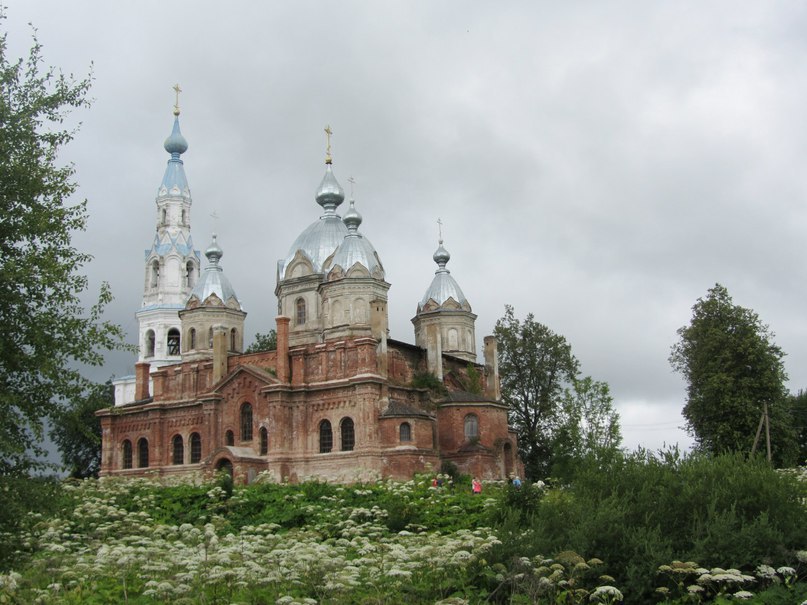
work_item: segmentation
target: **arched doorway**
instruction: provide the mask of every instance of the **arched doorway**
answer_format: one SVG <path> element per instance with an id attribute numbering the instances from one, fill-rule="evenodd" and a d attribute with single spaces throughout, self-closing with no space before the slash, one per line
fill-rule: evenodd
<path id="1" fill-rule="evenodd" d="M 502 455 L 503 459 L 504 471 L 504 477 L 509 478 L 514 472 L 514 463 L 513 448 L 510 442 L 505 442 L 503 446 Z"/>
<path id="2" fill-rule="evenodd" d="M 216 467 L 216 471 L 225 471 L 232 479 L 233 475 L 233 464 L 229 459 L 223 458 L 217 462 Z"/>

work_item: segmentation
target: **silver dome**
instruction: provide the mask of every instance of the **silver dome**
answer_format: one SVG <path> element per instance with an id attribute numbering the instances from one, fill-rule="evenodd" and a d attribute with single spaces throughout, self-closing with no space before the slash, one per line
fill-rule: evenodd
<path id="1" fill-rule="evenodd" d="M 466 310 L 471 310 L 470 305 L 455 279 L 451 276 L 450 271 L 446 269 L 446 265 L 451 256 L 444 248 L 440 239 L 438 248 L 433 257 L 438 266 L 435 276 L 420 302 L 418 306 L 418 311 L 422 310 L 431 299 L 440 307 L 451 298 Z"/>
<path id="2" fill-rule="evenodd" d="M 238 304 L 238 308 L 241 309 L 240 303 L 232 286 L 224 273 L 222 267 L 218 264 L 223 254 L 222 249 L 218 246 L 216 234 L 213 234 L 212 242 L 205 253 L 208 260 L 208 264 L 191 293 L 188 300 L 195 297 L 202 303 L 210 296 L 214 293 L 225 305 L 232 297 Z"/>
<path id="3" fill-rule="evenodd" d="M 342 202 L 344 198 L 344 192 L 333 174 L 331 164 L 327 162 L 325 174 L 315 196 L 316 201 L 323 207 L 324 213 L 319 219 L 307 227 L 296 239 L 292 245 L 285 259 L 279 262 L 279 279 L 285 279 L 288 267 L 299 251 L 312 263 L 314 273 L 322 273 L 324 263 L 334 252 L 344 240 L 349 231 L 335 210 Z"/>
<path id="4" fill-rule="evenodd" d="M 345 216 L 344 220 L 348 233 L 340 244 L 327 268 L 339 267 L 346 272 L 357 263 L 365 267 L 373 277 L 384 278 L 384 270 L 376 251 L 368 239 L 357 232 L 362 220 L 361 216 L 355 209 L 354 201 L 351 201 L 351 206 Z"/>

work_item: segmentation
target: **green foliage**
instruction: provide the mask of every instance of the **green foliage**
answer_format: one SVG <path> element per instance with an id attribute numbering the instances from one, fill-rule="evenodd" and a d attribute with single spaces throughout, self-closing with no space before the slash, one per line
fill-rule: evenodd
<path id="1" fill-rule="evenodd" d="M 0 553 L 20 574 L 0 575 L 0 602 L 87 603 L 303 603 L 307 599 L 330 603 L 394 603 L 431 604 L 450 598 L 455 603 L 618 603 L 653 603 L 655 587 L 668 584 L 668 598 L 677 598 L 678 583 L 657 570 L 675 559 L 699 561 L 702 565 L 751 570 L 763 562 L 794 563 L 792 548 L 805 543 L 804 488 L 793 473 L 779 474 L 762 461 L 735 456 L 683 458 L 673 451 L 655 455 L 639 453 L 606 463 L 593 459 L 581 468 L 571 487 L 553 488 L 525 482 L 522 489 L 487 482 L 482 497 L 472 496 L 467 488 L 431 488 L 432 474 L 403 483 L 389 481 L 345 486 L 315 482 L 293 485 L 272 483 L 263 477 L 250 486 L 234 486 L 230 497 L 218 480 L 200 485 L 162 485 L 143 479 L 107 479 L 70 482 L 62 489 L 49 482 L 37 501 L 21 509 L 41 512 L 33 516 L 21 515 L 14 542 L 3 544 Z M 788 603 L 784 595 L 803 595 L 803 586 L 779 567 L 780 586 L 758 580 L 753 589 L 771 599 L 750 602 Z M 716 578 L 704 583 L 718 604 L 730 583 Z M 799 561 L 807 562 L 807 552 L 798 552 Z"/>
<path id="2" fill-rule="evenodd" d="M 48 516 L 62 511 L 65 504 L 61 483 L 53 477 L 28 477 L 13 475 L 0 475 L 0 546 L 0 571 L 20 562 L 15 552 L 24 548 L 24 536 L 23 531 L 27 526 L 30 514 Z"/>
<path id="3" fill-rule="evenodd" d="M 556 334 L 548 327 L 535 321 L 531 313 L 522 322 L 515 318 L 514 309 L 507 304 L 504 316 L 497 321 L 494 332 L 497 337 L 502 398 L 510 407 L 510 423 L 518 430 L 520 452 L 528 479 L 537 479 L 557 474 L 563 476 L 578 458 L 596 450 L 616 451 L 621 441 L 619 422 L 607 384 L 579 377 L 579 362 L 572 353 L 571 346 L 563 336 Z"/>
<path id="4" fill-rule="evenodd" d="M 245 351 L 245 353 L 254 353 L 266 351 L 273 351 L 277 349 L 277 334 L 275 329 L 271 329 L 268 333 L 264 334 L 260 333 L 256 333 L 254 341 Z"/>
<path id="5" fill-rule="evenodd" d="M 798 464 L 802 465 L 807 464 L 807 392 L 801 389 L 794 395 L 790 395 L 789 400 L 789 410 L 793 423 L 793 429 L 796 435 L 797 458 Z"/>
<path id="6" fill-rule="evenodd" d="M 60 451 L 63 463 L 70 473 L 70 477 L 77 478 L 98 477 L 101 461 L 101 430 L 100 421 L 94 412 L 114 405 L 114 388 L 110 379 L 106 383 L 90 385 L 83 396 L 72 405 L 60 409 L 54 419 L 50 434 Z"/>
<path id="7" fill-rule="evenodd" d="M 61 127 L 70 110 L 88 106 L 89 78 L 77 81 L 43 65 L 41 47 L 35 37 L 28 59 L 10 59 L 7 55 L 7 33 L 0 35 L 0 249 L 0 319 L 5 328 L 0 351 L 0 474 L 23 474 L 35 465 L 30 452 L 42 453 L 37 445 L 44 435 L 43 419 L 56 417 L 60 404 L 79 400 L 88 384 L 76 368 L 78 364 L 98 365 L 104 361 L 100 352 L 122 346 L 122 330 L 101 320 L 102 309 L 112 299 L 107 284 L 102 284 L 98 302 L 86 311 L 79 295 L 88 288 L 87 278 L 79 272 L 90 257 L 71 246 L 72 233 L 86 228 L 86 203 L 70 204 L 70 199 L 76 190 L 73 165 L 59 165 L 59 150 L 73 138 L 75 132 Z"/>
<path id="8" fill-rule="evenodd" d="M 477 369 L 475 365 L 469 363 L 467 366 L 467 381 L 465 388 L 468 392 L 476 394 L 483 394 L 483 380 L 481 372 Z"/>
<path id="9" fill-rule="evenodd" d="M 793 477 L 776 472 L 762 459 L 748 460 L 740 454 L 714 457 L 698 454 L 685 457 L 673 450 L 654 455 L 645 451 L 614 457 L 606 461 L 590 457 L 581 462 L 570 487 L 552 491 L 542 498 L 537 510 L 531 517 L 528 535 L 523 526 L 510 528 L 522 554 L 528 556 L 568 548 L 602 558 L 626 596 L 626 603 L 651 603 L 656 568 L 673 560 L 697 561 L 706 566 L 740 567 L 770 561 L 787 561 L 793 550 L 807 545 L 807 512 L 802 504 L 806 486 Z"/>
<path id="10" fill-rule="evenodd" d="M 750 453 L 763 407 L 767 403 L 770 420 L 772 448 L 775 464 L 786 467 L 795 463 L 795 436 L 787 404 L 786 379 L 782 350 L 772 341 L 774 336 L 754 311 L 734 304 L 726 288 L 717 284 L 693 306 L 691 323 L 678 330 L 679 340 L 672 348 L 670 363 L 688 381 L 687 400 L 683 413 L 689 430 L 701 448 L 712 453 L 739 451 Z"/>
<path id="11" fill-rule="evenodd" d="M 436 396 L 442 396 L 446 394 L 447 390 L 442 380 L 441 380 L 433 373 L 426 371 L 414 372 L 414 374 L 410 385 L 414 388 L 424 388 L 428 389 Z"/>

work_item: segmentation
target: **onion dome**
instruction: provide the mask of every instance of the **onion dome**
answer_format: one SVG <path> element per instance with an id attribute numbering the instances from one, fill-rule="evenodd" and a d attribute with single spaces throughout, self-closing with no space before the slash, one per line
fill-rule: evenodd
<path id="1" fill-rule="evenodd" d="M 316 221 L 307 227 L 296 239 L 289 250 L 286 259 L 279 262 L 279 278 L 284 280 L 286 270 L 299 251 L 311 262 L 314 273 L 322 272 L 324 263 L 342 242 L 348 233 L 348 229 L 336 212 L 336 208 L 344 201 L 344 191 L 333 174 L 331 164 L 326 162 L 326 171 L 315 197 L 317 203 L 321 205 L 324 211 L 323 215 Z"/>
<path id="2" fill-rule="evenodd" d="M 358 263 L 366 269 L 374 277 L 384 279 L 384 270 L 376 251 L 368 239 L 357 231 L 362 222 L 362 217 L 355 208 L 355 202 L 351 199 L 350 208 L 343 219 L 348 232 L 334 254 L 328 267 L 333 268 L 340 267 L 345 273 Z"/>
<path id="3" fill-rule="evenodd" d="M 199 304 L 205 304 L 209 297 L 215 294 L 222 304 L 228 304 L 232 299 L 236 305 L 227 305 L 241 309 L 240 303 L 231 284 L 225 275 L 219 263 L 224 251 L 219 247 L 215 232 L 212 236 L 212 242 L 205 252 L 208 261 L 208 265 L 190 295 L 188 301 L 195 297 Z"/>
<path id="4" fill-rule="evenodd" d="M 182 195 L 189 198 L 190 193 L 186 177 L 184 171 L 183 162 L 179 157 L 188 149 L 188 145 L 187 141 L 181 133 L 179 123 L 178 115 L 175 115 L 174 123 L 172 133 L 164 142 L 164 148 L 171 156 L 168 163 L 164 177 L 159 189 L 159 196 L 172 195 Z"/>
<path id="5" fill-rule="evenodd" d="M 332 167 L 330 163 L 326 163 L 326 172 L 316 193 L 315 198 L 318 204 L 322 206 L 326 213 L 330 212 L 334 212 L 337 207 L 343 203 L 345 195 L 343 189 L 334 176 L 332 171 Z"/>
<path id="6" fill-rule="evenodd" d="M 464 309 L 470 311 L 471 307 L 455 279 L 451 276 L 450 271 L 445 267 L 451 256 L 443 246 L 443 242 L 440 238 L 438 248 L 432 257 L 438 266 L 435 276 L 426 292 L 418 305 L 418 312 L 422 311 L 429 301 L 433 301 L 438 307 L 442 307 L 445 303 L 451 299 Z"/>

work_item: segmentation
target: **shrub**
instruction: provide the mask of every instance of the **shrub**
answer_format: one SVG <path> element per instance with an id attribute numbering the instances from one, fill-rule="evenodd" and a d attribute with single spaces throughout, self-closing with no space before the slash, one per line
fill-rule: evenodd
<path id="1" fill-rule="evenodd" d="M 516 537 L 526 555 L 572 549 L 586 556 L 596 556 L 606 561 L 607 569 L 623 589 L 627 603 L 644 603 L 652 600 L 654 572 L 659 566 L 674 559 L 699 561 L 702 565 L 738 567 L 773 561 L 787 560 L 788 552 L 807 544 L 807 516 L 802 502 L 805 495 L 804 485 L 792 477 L 779 474 L 761 459 L 747 460 L 741 455 L 708 456 L 697 454 L 682 456 L 676 449 L 654 454 L 642 451 L 603 461 L 584 460 L 575 473 L 571 485 L 546 494 L 529 520 L 530 538 Z M 506 542 L 506 534 L 500 530 L 500 538 Z"/>

